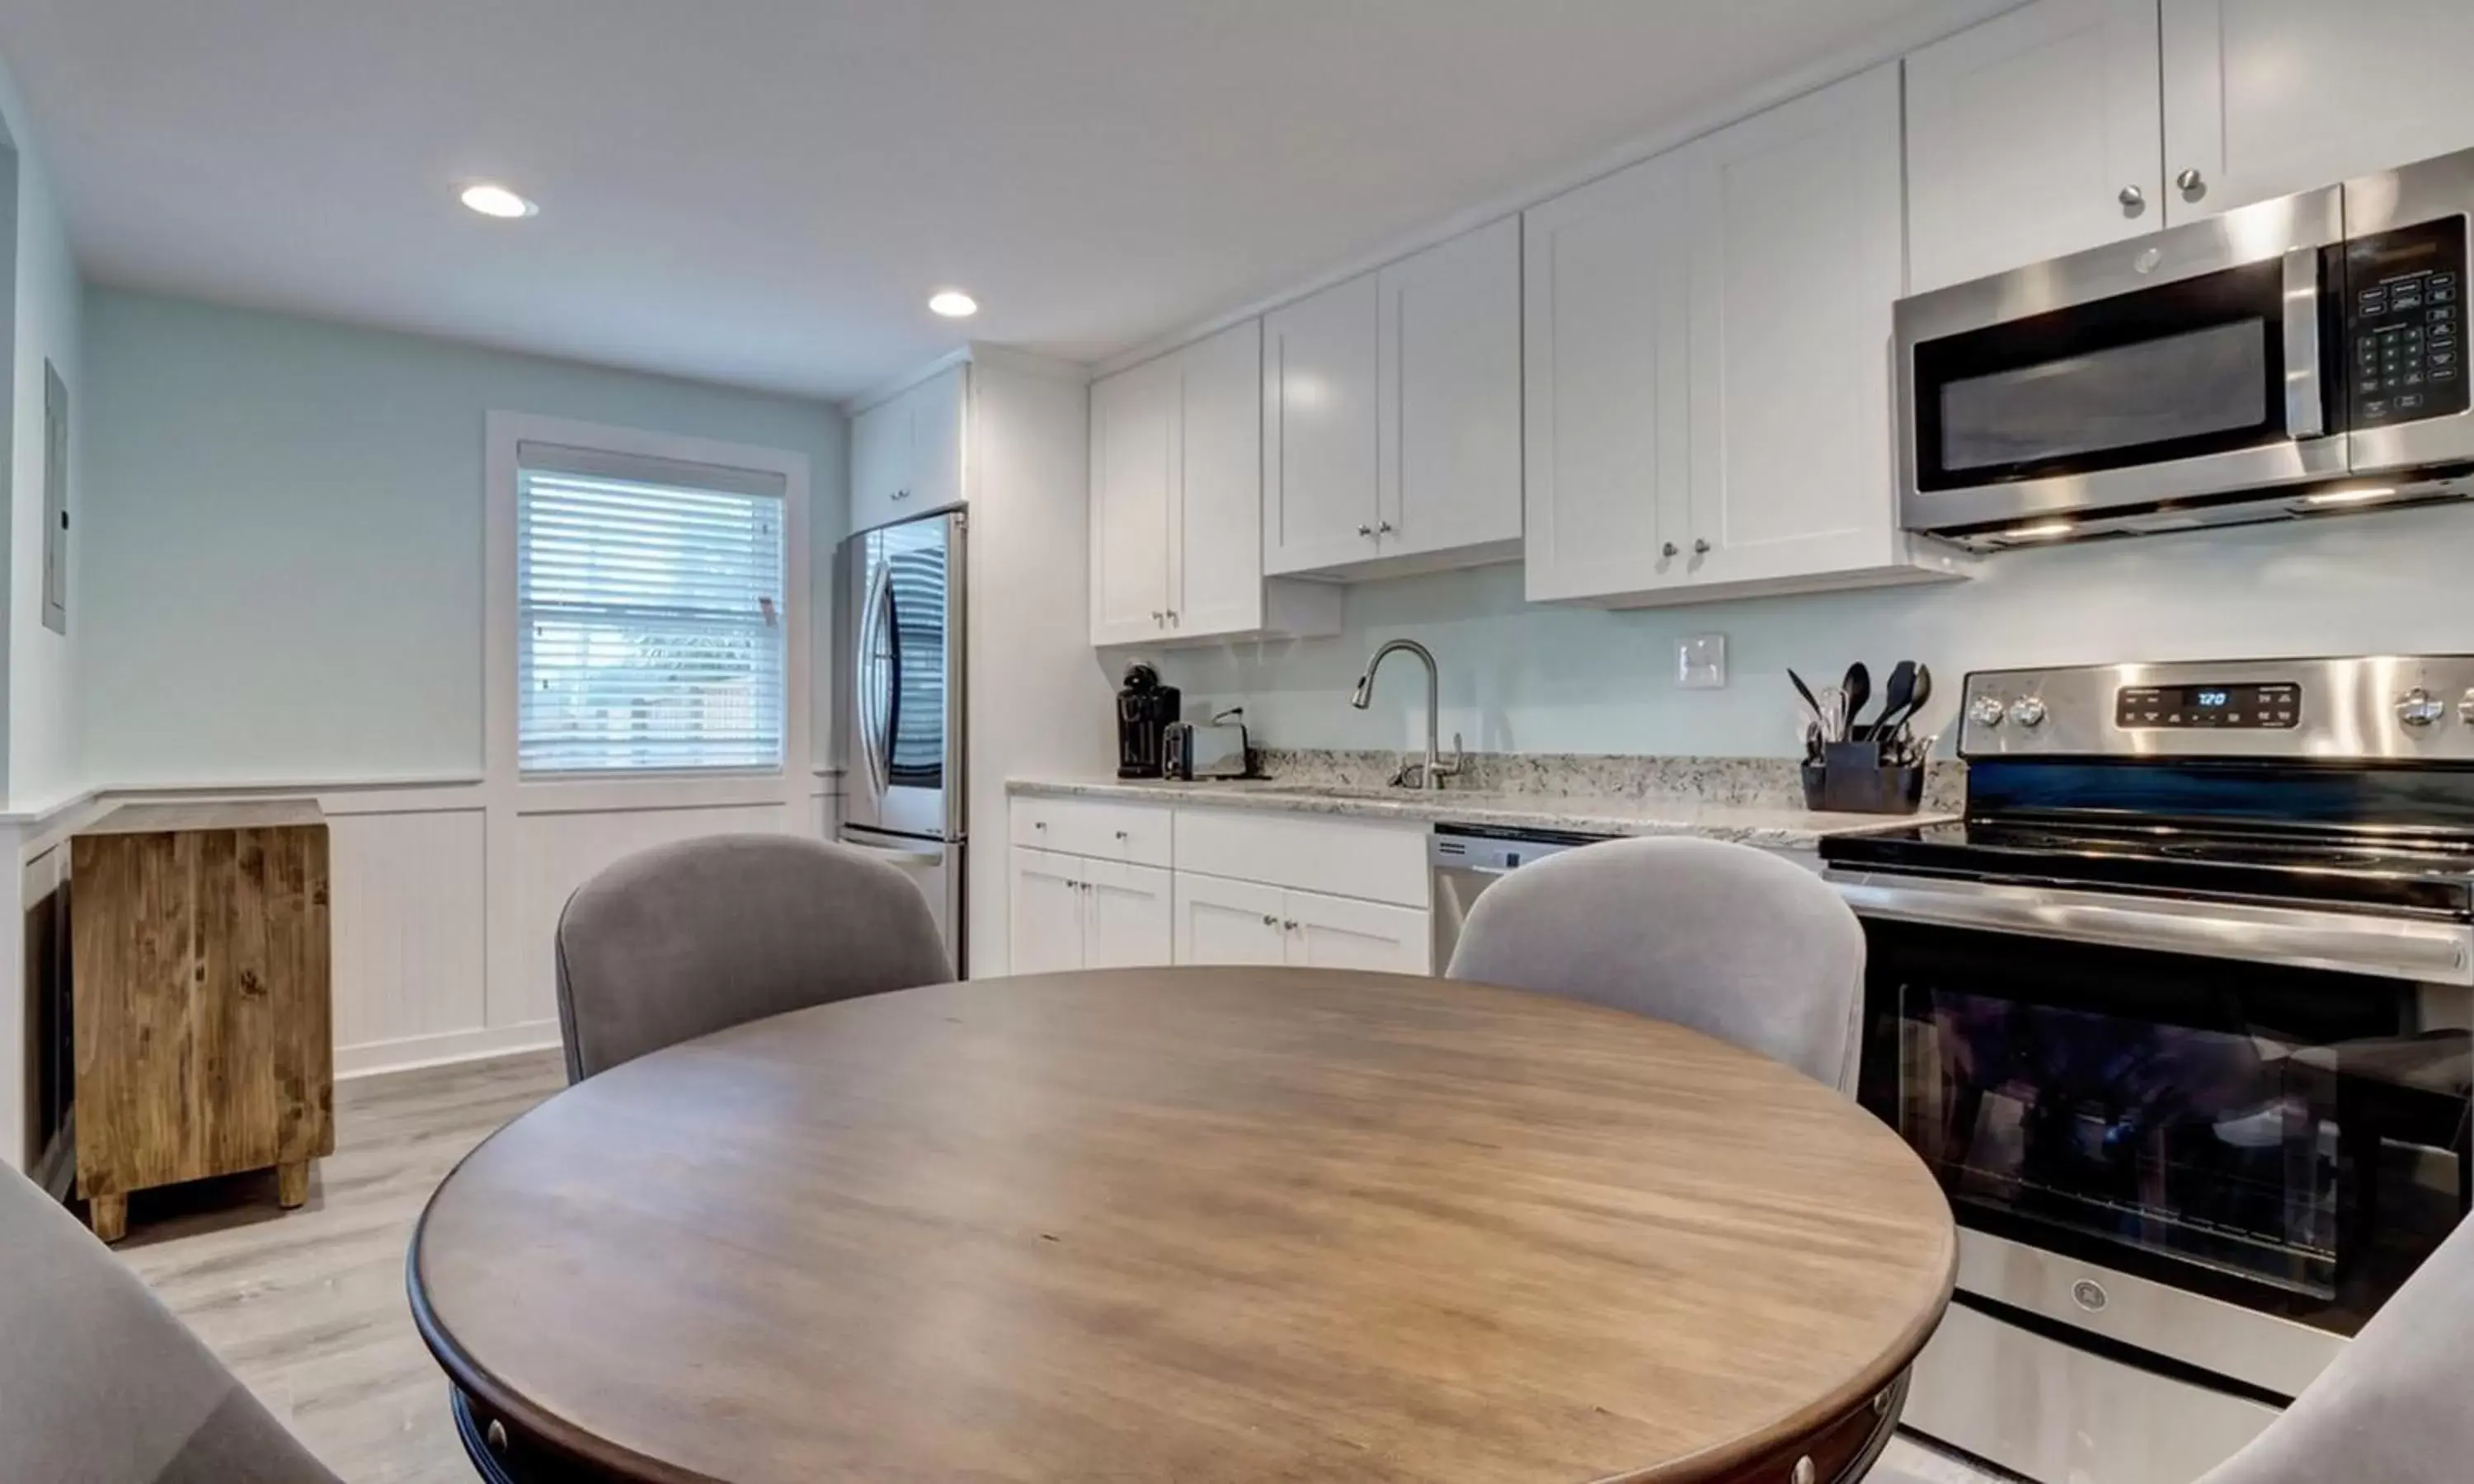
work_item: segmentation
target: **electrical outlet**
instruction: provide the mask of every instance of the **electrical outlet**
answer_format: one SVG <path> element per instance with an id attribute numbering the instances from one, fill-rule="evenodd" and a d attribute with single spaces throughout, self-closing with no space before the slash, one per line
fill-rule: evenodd
<path id="1" fill-rule="evenodd" d="M 1726 683 L 1726 636 L 1722 634 L 1706 634 L 1683 637 L 1677 641 L 1676 682 L 1680 688 L 1723 688 Z"/>

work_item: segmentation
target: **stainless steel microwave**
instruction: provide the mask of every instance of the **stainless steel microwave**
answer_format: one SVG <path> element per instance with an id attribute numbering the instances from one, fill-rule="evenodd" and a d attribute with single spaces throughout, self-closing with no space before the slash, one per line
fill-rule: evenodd
<path id="1" fill-rule="evenodd" d="M 2302 516 L 2465 495 L 2474 489 L 2474 435 L 2464 354 L 2469 214 L 2474 214 L 2474 150 L 2227 212 L 2210 219 L 1900 300 L 1895 308 L 1902 524 L 1976 547 Z"/>

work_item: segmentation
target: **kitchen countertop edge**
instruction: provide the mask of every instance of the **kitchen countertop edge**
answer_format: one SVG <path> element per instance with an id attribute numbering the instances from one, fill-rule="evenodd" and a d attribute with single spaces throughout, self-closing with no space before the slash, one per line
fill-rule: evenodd
<path id="1" fill-rule="evenodd" d="M 1455 823 L 1617 836 L 1688 835 L 1776 848 L 1810 847 L 1827 837 L 1883 833 L 1954 820 L 1954 814 L 1869 815 L 1811 811 L 1790 806 L 1709 802 L 1682 797 L 1599 798 L 1441 792 L 1433 797 L 1406 790 L 1398 799 L 1280 789 L 1273 780 L 1243 780 L 1242 785 L 1104 779 L 1013 778 L 1007 785 L 1010 797 L 1075 798 L 1172 806 L 1218 807 L 1403 823 Z"/>

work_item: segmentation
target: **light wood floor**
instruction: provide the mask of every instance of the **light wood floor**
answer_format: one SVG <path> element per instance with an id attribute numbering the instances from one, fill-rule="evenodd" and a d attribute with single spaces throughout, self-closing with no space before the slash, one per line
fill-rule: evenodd
<path id="1" fill-rule="evenodd" d="M 481 1138 L 565 1085 L 555 1052 L 346 1082 L 337 1088 L 337 1154 L 320 1162 L 306 1208 L 287 1214 L 277 1209 L 271 1173 L 133 1197 L 130 1235 L 116 1251 L 328 1466 L 353 1484 L 468 1484 L 474 1478 L 448 1418 L 445 1379 L 413 1330 L 404 1289 L 404 1257 L 413 1224 L 433 1187 Z M 1902 1436 L 1871 1475 L 1870 1484 L 1997 1484 L 1993 1477 Z"/>

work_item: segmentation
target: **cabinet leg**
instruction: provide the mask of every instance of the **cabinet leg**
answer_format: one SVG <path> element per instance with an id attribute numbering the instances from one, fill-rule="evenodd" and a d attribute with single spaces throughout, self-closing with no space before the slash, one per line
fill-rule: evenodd
<path id="1" fill-rule="evenodd" d="M 124 1237 L 127 1226 L 127 1196 L 122 1194 L 93 1196 L 89 1198 L 89 1225 L 95 1235 L 105 1243 L 115 1243 Z"/>
<path id="2" fill-rule="evenodd" d="M 304 1204 L 308 1196 L 310 1167 L 308 1161 L 304 1160 L 280 1163 L 277 1166 L 279 1205 L 287 1209 L 298 1208 Z"/>

